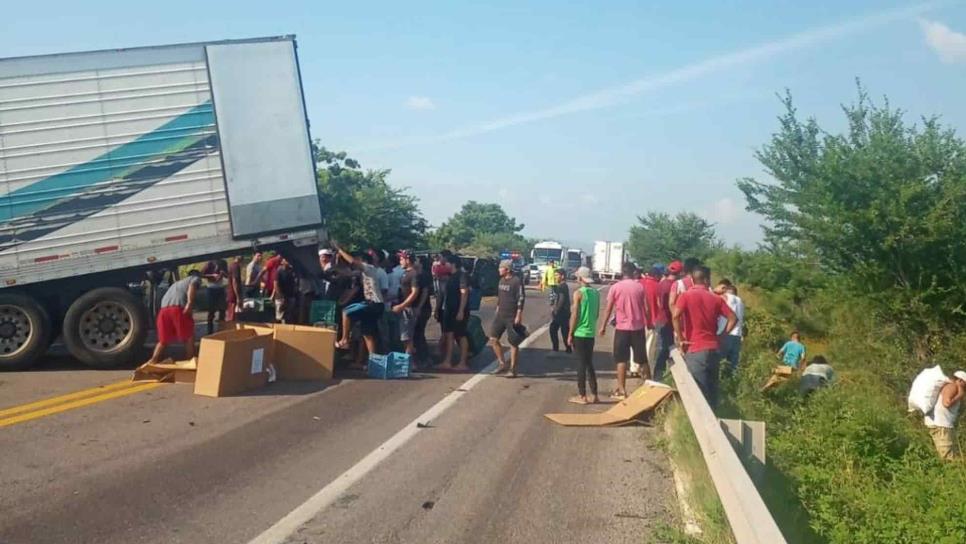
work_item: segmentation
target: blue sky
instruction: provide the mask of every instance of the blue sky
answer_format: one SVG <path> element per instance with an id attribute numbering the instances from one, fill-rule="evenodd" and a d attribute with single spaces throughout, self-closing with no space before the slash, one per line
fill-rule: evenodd
<path id="1" fill-rule="evenodd" d="M 594 239 L 623 239 L 638 215 L 646 211 L 693 211 L 714 221 L 723 240 L 751 247 L 760 239 L 759 218 L 746 212 L 735 178 L 764 175 L 752 154 L 774 132 L 781 109 L 775 94 L 790 88 L 802 114 L 814 116 L 829 130 L 841 129 L 840 103 L 853 101 L 857 76 L 874 97 L 885 95 L 914 119 L 935 113 L 961 132 L 966 121 L 966 2 L 796 1 L 622 2 L 415 2 L 167 1 L 162 3 L 51 0 L 5 4 L 0 56 L 8 56 L 296 33 L 298 37 L 303 79 L 313 134 L 332 150 L 345 150 L 368 167 L 393 169 L 392 182 L 412 188 L 431 223 L 439 224 L 468 199 L 498 202 L 527 226 L 525 234 L 587 245 Z"/>

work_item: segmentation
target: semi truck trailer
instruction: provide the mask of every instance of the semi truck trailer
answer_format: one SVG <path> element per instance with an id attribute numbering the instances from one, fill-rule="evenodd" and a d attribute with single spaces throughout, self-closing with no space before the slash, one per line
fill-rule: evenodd
<path id="1" fill-rule="evenodd" d="M 72 356 L 93 367 L 110 367 L 129 361 L 143 346 L 153 321 L 142 300 L 127 287 L 163 270 L 258 249 L 278 251 L 307 276 L 318 271 L 317 246 L 324 233 L 311 141 L 303 96 L 294 36 L 211 42 L 0 59 L 0 369 L 26 368 L 38 360 L 58 336 Z"/>
<path id="2" fill-rule="evenodd" d="M 620 279 L 622 271 L 622 266 L 626 259 L 626 255 L 623 243 L 619 242 L 601 241 L 596 241 L 594 245 L 593 266 L 593 272 L 602 280 L 612 280 Z"/>

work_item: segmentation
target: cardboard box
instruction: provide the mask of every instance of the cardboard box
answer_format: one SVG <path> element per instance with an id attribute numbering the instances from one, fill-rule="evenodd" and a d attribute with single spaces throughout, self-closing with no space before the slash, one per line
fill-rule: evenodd
<path id="1" fill-rule="evenodd" d="M 263 387 L 268 383 L 269 377 L 268 367 L 274 360 L 274 342 L 271 334 L 260 333 L 253 329 L 225 330 L 202 338 L 199 350 L 194 392 L 199 395 L 214 397 L 228 396 Z"/>
<path id="2" fill-rule="evenodd" d="M 250 324 L 244 323 L 235 325 L 241 330 L 250 329 L 262 334 L 272 333 L 274 340 L 275 349 L 273 362 L 278 373 L 278 380 L 299 381 L 308 381 L 331 380 L 333 375 L 335 352 L 336 330 L 309 326 L 280 324 Z"/>
<path id="3" fill-rule="evenodd" d="M 138 382 L 184 383 L 195 383 L 195 378 L 197 366 L 197 357 L 192 359 L 176 362 L 171 359 L 167 359 L 161 363 L 155 364 L 145 363 L 136 369 L 131 381 Z"/>
<path id="4" fill-rule="evenodd" d="M 615 426 L 629 423 L 642 415 L 655 409 L 674 393 L 674 389 L 662 384 L 648 382 L 640 387 L 624 400 L 605 412 L 599 413 L 564 413 L 544 414 L 549 419 L 563 426 Z"/>

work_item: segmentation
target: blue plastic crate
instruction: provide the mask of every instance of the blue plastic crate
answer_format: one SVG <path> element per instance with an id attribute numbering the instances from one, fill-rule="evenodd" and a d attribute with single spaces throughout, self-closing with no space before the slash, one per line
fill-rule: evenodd
<path id="1" fill-rule="evenodd" d="M 402 379 L 410 377 L 411 367 L 410 355 L 403 353 L 394 352 L 386 355 L 370 355 L 368 363 L 367 373 L 368 377 L 376 379 Z"/>

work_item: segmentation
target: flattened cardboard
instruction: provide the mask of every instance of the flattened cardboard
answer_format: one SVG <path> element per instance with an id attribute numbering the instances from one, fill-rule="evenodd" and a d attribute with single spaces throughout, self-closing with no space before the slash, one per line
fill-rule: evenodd
<path id="1" fill-rule="evenodd" d="M 336 332 L 332 329 L 309 326 L 280 324 L 245 324 L 236 324 L 238 330 L 252 329 L 262 334 L 269 333 L 273 334 L 275 346 L 274 364 L 278 373 L 278 380 L 295 381 L 308 381 L 331 380 L 333 376 Z"/>
<path id="2" fill-rule="evenodd" d="M 794 372 L 792 367 L 785 365 L 781 365 L 774 368 L 769 379 L 761 388 L 762 392 L 773 388 L 786 381 L 788 381 Z"/>
<path id="3" fill-rule="evenodd" d="M 198 358 L 198 367 L 195 379 L 194 393 L 202 396 L 217 397 L 233 395 L 266 386 L 269 378 L 268 366 L 274 359 L 274 342 L 271 334 L 262 334 L 252 329 L 237 329 L 224 331 L 202 338 Z"/>
<path id="4" fill-rule="evenodd" d="M 560 413 L 544 414 L 549 419 L 563 426 L 612 426 L 628 423 L 636 419 L 642 414 L 653 410 L 673 394 L 674 390 L 665 386 L 646 384 L 637 389 L 626 399 L 605 412 L 589 414 L 573 413 Z"/>
<path id="5" fill-rule="evenodd" d="M 167 359 L 161 363 L 156 364 L 146 363 L 135 369 L 132 379 L 133 382 L 187 383 L 194 383 L 197 366 L 197 357 L 191 359 L 176 362 L 170 359 Z"/>

